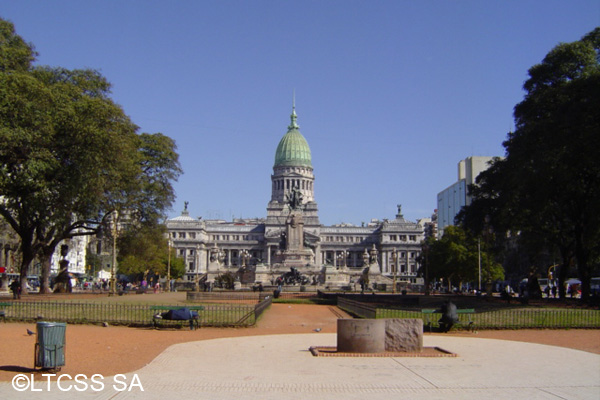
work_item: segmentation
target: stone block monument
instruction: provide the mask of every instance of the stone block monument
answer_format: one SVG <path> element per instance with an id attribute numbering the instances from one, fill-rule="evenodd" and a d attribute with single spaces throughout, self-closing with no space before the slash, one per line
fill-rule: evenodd
<path id="1" fill-rule="evenodd" d="M 385 319 L 386 326 L 385 329 L 385 351 L 394 352 L 421 352 L 423 348 L 423 319 L 408 319 L 394 318 L 392 319 Z"/>
<path id="2" fill-rule="evenodd" d="M 394 318 L 390 319 L 338 319 L 337 324 L 337 352 L 346 353 L 371 353 L 394 352 L 412 352 L 417 353 L 422 351 L 423 347 L 423 321 L 420 319 L 407 319 Z"/>

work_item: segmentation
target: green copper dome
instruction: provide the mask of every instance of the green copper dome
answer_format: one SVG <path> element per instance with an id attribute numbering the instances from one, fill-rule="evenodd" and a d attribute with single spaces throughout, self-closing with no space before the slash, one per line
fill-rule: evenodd
<path id="1" fill-rule="evenodd" d="M 299 127 L 296 121 L 297 118 L 294 106 L 291 118 L 291 123 L 288 127 L 288 131 L 280 141 L 275 154 L 275 167 L 280 166 L 307 166 L 312 168 L 311 159 L 311 152 L 306 140 L 300 132 Z"/>

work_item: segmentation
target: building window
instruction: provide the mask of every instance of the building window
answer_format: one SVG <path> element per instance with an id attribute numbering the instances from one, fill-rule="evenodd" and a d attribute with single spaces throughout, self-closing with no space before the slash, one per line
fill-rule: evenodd
<path id="1" fill-rule="evenodd" d="M 186 238 L 186 233 L 184 232 L 180 232 L 179 234 L 179 238 L 184 239 Z"/>
<path id="2" fill-rule="evenodd" d="M 409 241 L 416 241 L 416 236 L 414 235 L 410 235 L 409 239 L 411 240 Z"/>
<path id="3" fill-rule="evenodd" d="M 190 232 L 189 234 L 191 239 L 195 239 L 196 237 L 196 233 L 194 232 Z"/>

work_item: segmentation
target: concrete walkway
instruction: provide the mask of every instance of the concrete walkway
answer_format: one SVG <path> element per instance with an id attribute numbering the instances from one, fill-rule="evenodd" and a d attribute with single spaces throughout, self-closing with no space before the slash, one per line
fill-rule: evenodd
<path id="1" fill-rule="evenodd" d="M 365 357 L 315 357 L 307 350 L 311 346 L 336 346 L 336 334 L 312 334 L 260 336 L 219 339 L 173 345 L 145 367 L 124 377 L 103 377 L 104 390 L 93 391 L 101 387 L 88 380 L 87 390 L 77 392 L 76 388 L 84 389 L 84 384 L 63 379 L 60 386 L 67 391 L 61 391 L 57 384 L 36 381 L 35 387 L 43 391 L 16 391 L 10 381 L 0 383 L 0 398 L 13 399 L 69 399 L 73 398 L 108 399 L 259 399 L 263 400 L 300 399 L 385 399 L 396 398 L 419 399 L 594 399 L 600 399 L 600 355 L 565 348 L 520 342 L 458 337 L 425 336 L 425 347 L 437 346 L 459 354 L 455 358 Z M 136 384 L 129 391 L 116 389 L 123 389 L 130 383 Z"/>

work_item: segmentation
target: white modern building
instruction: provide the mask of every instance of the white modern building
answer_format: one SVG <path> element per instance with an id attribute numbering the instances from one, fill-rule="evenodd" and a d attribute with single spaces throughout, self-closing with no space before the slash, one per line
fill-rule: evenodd
<path id="1" fill-rule="evenodd" d="M 469 185 L 473 184 L 479 174 L 487 169 L 494 157 L 480 156 L 472 156 L 458 162 L 458 181 L 453 184 L 438 194 L 437 198 L 438 216 L 438 225 L 437 229 L 438 238 L 442 237 L 444 232 L 444 228 L 448 226 L 454 225 L 456 216 L 460 212 L 461 208 L 471 203 L 471 197 L 468 191 Z"/>

